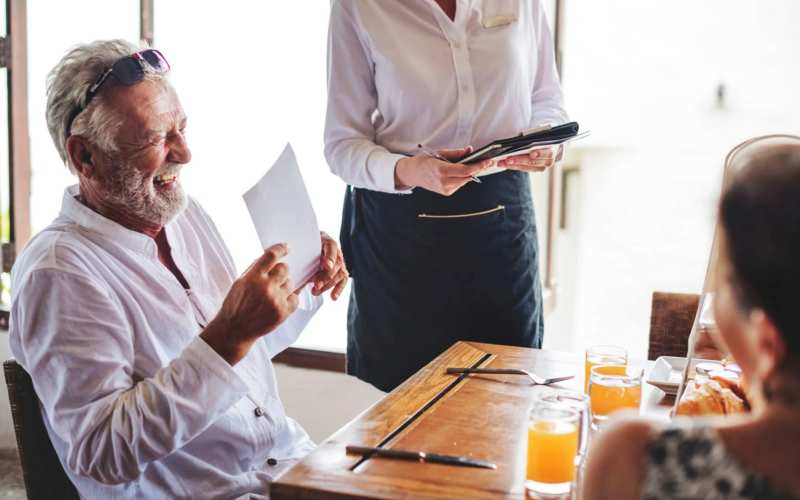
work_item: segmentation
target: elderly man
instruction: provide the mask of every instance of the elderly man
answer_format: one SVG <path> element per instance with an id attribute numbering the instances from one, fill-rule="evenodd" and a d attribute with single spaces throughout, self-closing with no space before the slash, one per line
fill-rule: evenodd
<path id="1" fill-rule="evenodd" d="M 124 41 L 100 41 L 74 48 L 56 65 L 48 80 L 47 124 L 61 157 L 78 177 L 78 185 L 66 189 L 60 216 L 29 243 L 14 267 L 10 340 L 13 353 L 32 376 L 49 434 L 65 470 L 84 498 L 225 498 L 266 495 L 270 480 L 314 447 L 304 430 L 283 412 L 270 359 L 293 341 L 321 304 L 321 293 L 332 288 L 331 297 L 338 298 L 348 278 L 336 242 L 323 235 L 322 267 L 309 286 L 296 291 L 280 259 L 289 251 L 284 244 L 270 248 L 237 280 L 230 256 L 211 220 L 180 188 L 179 173 L 191 156 L 185 138 L 186 116 L 166 75 L 170 65 L 159 51 L 140 49 Z"/>

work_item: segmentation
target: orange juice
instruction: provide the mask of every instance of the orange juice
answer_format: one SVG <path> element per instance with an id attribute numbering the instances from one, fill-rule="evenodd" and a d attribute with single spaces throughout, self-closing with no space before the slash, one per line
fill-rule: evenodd
<path id="1" fill-rule="evenodd" d="M 540 420 L 529 423 L 528 436 L 527 479 L 541 483 L 567 483 L 572 481 L 574 476 L 575 462 L 579 442 L 578 425 L 572 422 Z"/>
<path id="2" fill-rule="evenodd" d="M 626 365 L 626 359 L 622 358 L 612 358 L 601 356 L 593 356 L 587 355 L 585 362 L 585 386 L 584 390 L 588 393 L 588 389 L 590 377 L 591 369 L 595 366 L 603 364 L 613 364 L 609 368 L 615 369 L 607 373 L 608 374 L 624 375 L 626 370 L 625 363 Z"/>
<path id="3" fill-rule="evenodd" d="M 641 401 L 641 375 L 628 375 L 626 366 L 618 365 L 600 365 L 591 371 L 590 395 L 593 419 L 598 420 L 605 420 L 611 413 L 623 409 L 638 409 Z"/>
<path id="4" fill-rule="evenodd" d="M 588 393 L 588 388 L 591 370 L 594 366 L 602 364 L 627 365 L 627 351 L 622 347 L 610 345 L 595 345 L 586 349 L 585 356 L 585 368 L 584 391 Z"/>

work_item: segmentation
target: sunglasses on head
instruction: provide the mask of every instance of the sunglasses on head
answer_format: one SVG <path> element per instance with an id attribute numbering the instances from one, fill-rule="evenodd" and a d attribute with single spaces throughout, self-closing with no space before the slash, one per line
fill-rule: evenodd
<path id="1" fill-rule="evenodd" d="M 108 69 L 99 76 L 95 83 L 90 86 L 87 92 L 85 104 L 76 108 L 71 115 L 68 121 L 66 130 L 67 138 L 70 134 L 71 126 L 75 119 L 90 103 L 110 76 L 114 76 L 122 85 L 131 86 L 143 80 L 146 70 L 146 65 L 157 73 L 166 73 L 171 67 L 161 52 L 155 49 L 146 49 L 119 59 Z"/>

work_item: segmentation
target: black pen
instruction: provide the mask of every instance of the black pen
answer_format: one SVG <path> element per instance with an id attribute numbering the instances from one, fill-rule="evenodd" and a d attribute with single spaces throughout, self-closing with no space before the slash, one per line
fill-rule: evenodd
<path id="1" fill-rule="evenodd" d="M 486 469 L 497 469 L 496 464 L 463 456 L 458 456 L 446 455 L 416 451 L 399 450 L 376 447 L 366 447 L 351 445 L 346 446 L 346 453 L 360 455 L 368 458 L 375 456 L 415 461 L 423 463 L 435 463 L 459 466 L 474 467 Z"/>

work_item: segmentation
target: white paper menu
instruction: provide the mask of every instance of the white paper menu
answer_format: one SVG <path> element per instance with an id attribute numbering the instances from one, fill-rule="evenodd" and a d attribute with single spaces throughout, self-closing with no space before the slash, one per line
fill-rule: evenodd
<path id="1" fill-rule="evenodd" d="M 250 189 L 243 196 L 263 248 L 267 248 L 278 243 L 288 243 L 289 254 L 281 260 L 288 266 L 292 285 L 296 289 L 307 283 L 319 268 L 321 252 L 321 239 L 316 216 L 291 145 L 288 142 L 282 153 L 265 175 Z"/>

